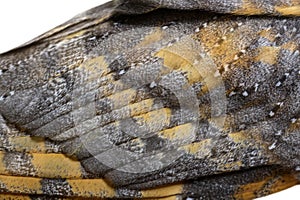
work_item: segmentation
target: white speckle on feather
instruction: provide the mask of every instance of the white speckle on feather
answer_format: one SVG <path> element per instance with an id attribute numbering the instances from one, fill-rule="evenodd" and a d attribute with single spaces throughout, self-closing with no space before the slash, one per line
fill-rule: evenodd
<path id="1" fill-rule="evenodd" d="M 168 26 L 163 26 L 162 29 L 164 30 L 168 29 Z"/>
<path id="2" fill-rule="evenodd" d="M 298 171 L 300 171 L 300 166 L 296 166 L 295 170 Z"/>
<path id="3" fill-rule="evenodd" d="M 284 31 L 287 31 L 287 26 L 283 26 Z"/>
<path id="4" fill-rule="evenodd" d="M 239 56 L 237 55 L 234 56 L 234 61 L 238 60 L 239 58 Z"/>
<path id="5" fill-rule="evenodd" d="M 2 69 L 1 71 L 0 69 L 0 75 L 4 74 L 3 73 Z"/>
<path id="6" fill-rule="evenodd" d="M 149 87 L 152 88 L 156 87 L 157 85 L 154 80 L 153 83 L 152 81 Z"/>
<path id="7" fill-rule="evenodd" d="M 276 103 L 278 106 L 282 107 L 284 103 L 285 102 L 280 102 Z"/>
<path id="8" fill-rule="evenodd" d="M 295 27 L 293 27 L 292 32 L 297 32 L 297 28 Z"/>
<path id="9" fill-rule="evenodd" d="M 0 101 L 3 101 L 4 99 L 4 97 L 2 96 L 0 96 Z"/>
<path id="10" fill-rule="evenodd" d="M 119 75 L 121 75 L 125 74 L 125 70 L 123 68 L 119 73 Z"/>
<path id="11" fill-rule="evenodd" d="M 272 117 L 276 114 L 272 111 L 270 111 L 269 116 Z"/>
<path id="12" fill-rule="evenodd" d="M 247 52 L 245 51 L 247 50 L 243 49 L 242 48 L 241 53 L 245 54 Z"/>
<path id="13" fill-rule="evenodd" d="M 279 32 L 276 36 L 275 34 L 275 38 L 281 38 L 282 36 Z"/>
<path id="14" fill-rule="evenodd" d="M 290 74 L 291 73 L 285 73 L 285 75 L 287 78 Z"/>
<path id="15" fill-rule="evenodd" d="M 230 28 L 230 32 L 233 32 L 234 30 L 234 28 Z"/>
<path id="16" fill-rule="evenodd" d="M 259 91 L 258 90 L 259 84 L 257 83 L 256 82 L 254 86 L 255 88 L 255 92 Z"/>
<path id="17" fill-rule="evenodd" d="M 10 91 L 9 93 L 12 97 L 15 93 L 15 91 Z"/>
<path id="18" fill-rule="evenodd" d="M 276 142 L 275 142 L 267 148 L 270 150 L 271 150 L 275 149 L 276 145 Z"/>
<path id="19" fill-rule="evenodd" d="M 200 32 L 200 28 L 196 28 L 195 31 L 196 33 Z"/>
<path id="20" fill-rule="evenodd" d="M 229 67 L 230 65 L 229 64 L 225 64 L 224 66 L 224 70 L 225 72 L 229 71 Z"/>
<path id="21" fill-rule="evenodd" d="M 207 23 L 204 23 L 203 26 L 205 29 L 207 27 Z"/>
<path id="22" fill-rule="evenodd" d="M 231 91 L 229 95 L 229 97 L 234 96 L 236 93 L 237 92 Z"/>
<path id="23" fill-rule="evenodd" d="M 296 118 L 292 118 L 291 121 L 291 123 L 296 123 L 297 119 Z"/>
<path id="24" fill-rule="evenodd" d="M 282 131 L 281 130 L 277 132 L 276 131 L 275 135 L 278 136 L 282 135 Z"/>
<path id="25" fill-rule="evenodd" d="M 236 25 L 241 26 L 244 24 L 241 22 L 240 22 Z"/>
<path id="26" fill-rule="evenodd" d="M 96 40 L 96 36 L 94 36 L 88 39 L 89 41 Z"/>
<path id="27" fill-rule="evenodd" d="M 247 91 L 245 91 L 241 94 L 245 97 L 247 97 L 249 95 Z"/>
<path id="28" fill-rule="evenodd" d="M 275 86 L 278 87 L 280 87 L 282 83 L 280 82 L 282 81 L 278 81 Z"/>

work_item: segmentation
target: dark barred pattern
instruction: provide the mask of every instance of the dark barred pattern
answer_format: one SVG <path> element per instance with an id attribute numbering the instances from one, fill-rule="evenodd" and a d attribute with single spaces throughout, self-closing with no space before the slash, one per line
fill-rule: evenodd
<path id="1" fill-rule="evenodd" d="M 65 198 L 134 199 L 146 198 L 151 199 L 251 199 L 273 193 L 299 184 L 300 150 L 300 3 L 296 0 L 284 1 L 256 1 L 248 0 L 210 1 L 190 1 L 119 0 L 90 10 L 26 44 L 0 56 L 0 191 L 3 198 L 12 199 L 24 198 L 31 199 Z"/>

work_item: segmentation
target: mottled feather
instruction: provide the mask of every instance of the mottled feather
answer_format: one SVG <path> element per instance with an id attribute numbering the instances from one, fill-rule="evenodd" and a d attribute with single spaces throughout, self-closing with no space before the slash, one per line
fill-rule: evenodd
<path id="1" fill-rule="evenodd" d="M 299 184 L 300 150 L 300 4 L 298 0 L 257 1 L 253 0 L 187 1 L 117 0 L 84 12 L 58 27 L 15 49 L 0 55 L 0 192 L 3 198 L 19 199 L 62 198 L 83 198 L 182 199 L 190 197 L 196 199 L 251 199 L 273 193 Z"/>

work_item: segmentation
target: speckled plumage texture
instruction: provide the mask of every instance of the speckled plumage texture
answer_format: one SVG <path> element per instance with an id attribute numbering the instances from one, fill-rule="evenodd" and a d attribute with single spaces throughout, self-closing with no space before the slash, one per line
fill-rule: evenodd
<path id="1" fill-rule="evenodd" d="M 296 0 L 258 1 L 245 0 L 211 1 L 185 1 L 123 0 L 111 2 L 88 11 L 18 48 L 0 55 L 0 192 L 8 198 L 16 198 L 20 195 L 26 195 L 30 198 L 74 197 L 97 198 L 132 198 L 177 199 L 187 198 L 202 199 L 251 199 L 279 191 L 299 183 L 300 151 L 300 52 L 300 2 Z"/>

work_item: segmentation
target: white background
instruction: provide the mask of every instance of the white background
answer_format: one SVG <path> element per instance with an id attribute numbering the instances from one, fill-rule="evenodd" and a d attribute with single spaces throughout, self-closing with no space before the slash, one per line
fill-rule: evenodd
<path id="1" fill-rule="evenodd" d="M 88 9 L 108 1 L 106 0 L 8 0 L 0 2 L 0 52 L 5 52 L 26 42 L 41 34 L 66 21 L 78 14 Z M 259 200 L 282 200 L 280 199 L 293 200 L 300 199 L 300 186 L 296 186 L 285 191 L 262 198 Z"/>

